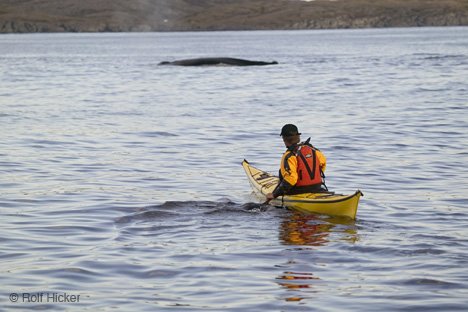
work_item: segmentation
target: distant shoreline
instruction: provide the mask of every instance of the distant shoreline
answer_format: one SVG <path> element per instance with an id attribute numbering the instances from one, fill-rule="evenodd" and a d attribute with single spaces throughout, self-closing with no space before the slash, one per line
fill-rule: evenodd
<path id="1" fill-rule="evenodd" d="M 4 33 L 0 32 L 0 35 L 18 35 L 51 34 L 125 34 L 145 34 L 158 33 L 162 34 L 181 33 L 198 33 L 221 32 L 272 32 L 279 31 L 277 32 L 286 31 L 331 31 L 374 30 L 399 29 L 412 29 L 435 28 L 467 28 L 468 25 L 453 25 L 448 26 L 411 26 L 379 27 L 346 28 L 331 28 L 309 29 L 252 29 L 230 30 L 167 30 L 157 31 L 159 30 L 151 31 L 84 31 L 64 32 L 66 31 L 58 32 L 12 32 Z"/>
<path id="2" fill-rule="evenodd" d="M 386 28 L 403 27 L 423 27 L 468 26 L 468 0 L 437 1 L 433 0 L 344 0 L 331 1 L 319 0 L 308 2 L 293 0 L 242 0 L 232 1 L 210 0 L 173 0 L 169 2 L 161 0 L 143 0 L 132 2 L 124 0 L 102 1 L 82 0 L 78 3 L 74 0 L 50 0 L 46 2 L 5 0 L 0 5 L 0 33 L 40 33 L 75 32 L 89 33 L 100 32 L 151 32 L 272 30 L 340 29 Z"/>

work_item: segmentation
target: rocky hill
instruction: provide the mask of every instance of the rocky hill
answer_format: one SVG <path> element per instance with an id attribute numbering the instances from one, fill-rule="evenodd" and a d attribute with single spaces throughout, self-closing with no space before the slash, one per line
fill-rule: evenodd
<path id="1" fill-rule="evenodd" d="M 468 0 L 320 0 L 312 1 L 288 0 L 79 0 L 0 0 L 0 33 L 27 32 L 99 32 L 221 30 L 286 29 L 360 28 L 371 27 L 445 26 L 468 25 Z"/>

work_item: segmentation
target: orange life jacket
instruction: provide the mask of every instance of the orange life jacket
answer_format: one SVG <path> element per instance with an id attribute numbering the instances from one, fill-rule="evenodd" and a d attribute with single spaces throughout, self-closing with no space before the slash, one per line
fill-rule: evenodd
<path id="1" fill-rule="evenodd" d="M 309 186 L 313 185 L 322 184 L 322 173 L 319 160 L 316 154 L 316 149 L 306 142 L 305 144 L 298 145 L 294 151 L 293 151 L 297 158 L 297 164 L 298 180 L 296 184 L 297 187 L 304 186 Z"/>

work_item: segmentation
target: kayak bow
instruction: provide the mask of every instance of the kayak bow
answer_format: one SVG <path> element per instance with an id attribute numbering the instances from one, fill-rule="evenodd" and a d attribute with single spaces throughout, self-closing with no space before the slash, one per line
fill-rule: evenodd
<path id="1" fill-rule="evenodd" d="M 283 206 L 306 213 L 317 213 L 335 216 L 345 216 L 355 220 L 357 211 L 359 200 L 363 193 L 358 189 L 353 195 L 342 195 L 331 192 L 319 193 L 308 193 L 296 195 L 289 195 L 281 196 L 271 201 L 271 204 L 278 206 Z M 279 182 L 279 178 L 256 168 L 250 165 L 246 159 L 242 164 L 249 180 L 255 192 L 259 195 L 265 197 L 266 194 L 273 192 Z"/>

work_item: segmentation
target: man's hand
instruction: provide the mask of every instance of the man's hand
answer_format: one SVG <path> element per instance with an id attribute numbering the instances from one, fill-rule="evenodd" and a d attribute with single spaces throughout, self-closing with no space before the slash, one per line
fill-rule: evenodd
<path id="1" fill-rule="evenodd" d="M 266 195 L 266 200 L 264 204 L 268 204 L 269 202 L 275 198 L 273 194 L 274 193 L 269 193 L 267 194 Z"/>

